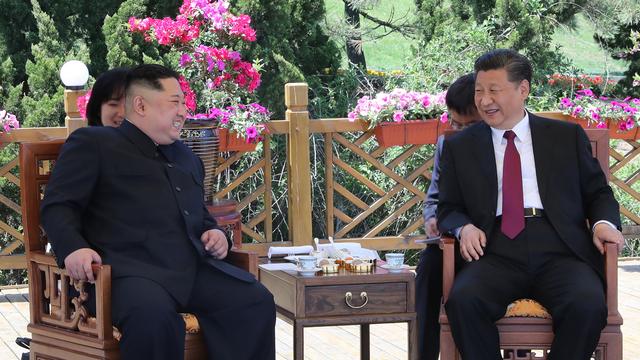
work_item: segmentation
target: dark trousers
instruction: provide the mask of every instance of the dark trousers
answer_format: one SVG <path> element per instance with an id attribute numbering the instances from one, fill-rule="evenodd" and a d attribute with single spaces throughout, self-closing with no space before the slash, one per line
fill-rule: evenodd
<path id="1" fill-rule="evenodd" d="M 439 343 L 440 336 L 439 313 L 442 295 L 443 254 L 438 245 L 433 244 L 428 246 L 422 251 L 416 271 L 415 288 L 416 299 L 415 300 L 417 317 L 418 337 L 418 351 L 421 360 L 437 360 L 439 356 Z"/>
<path id="2" fill-rule="evenodd" d="M 553 319 L 554 337 L 549 357 L 553 360 L 588 360 L 596 346 L 602 329 L 606 324 L 607 311 L 603 283 L 595 270 L 575 256 L 559 237 L 545 218 L 527 218 L 525 230 L 514 239 L 508 239 L 500 232 L 499 220 L 496 225 L 494 233 L 490 234 L 485 254 L 480 260 L 467 263 L 456 277 L 449 299 L 445 305 L 456 345 L 464 359 L 493 360 L 501 359 L 499 348 L 499 337 L 495 322 L 503 316 L 508 304 L 519 298 L 530 298 L 539 302 L 548 309 Z"/>
<path id="3" fill-rule="evenodd" d="M 135 277 L 113 279 L 112 284 L 112 309 L 113 321 L 123 334 L 120 344 L 121 358 L 125 360 L 130 359 L 160 359 L 175 360 L 184 358 L 185 325 L 179 312 L 188 312 L 196 315 L 207 347 L 209 359 L 247 360 L 262 359 L 275 359 L 275 306 L 272 294 L 258 282 L 246 283 L 229 276 L 212 267 L 204 265 L 198 268 L 194 287 L 188 302 L 183 308 L 163 287 L 148 279 Z"/>

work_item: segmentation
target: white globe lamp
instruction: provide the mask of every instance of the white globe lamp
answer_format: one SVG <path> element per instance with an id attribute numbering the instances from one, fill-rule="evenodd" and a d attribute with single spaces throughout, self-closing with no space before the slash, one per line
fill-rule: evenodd
<path id="1" fill-rule="evenodd" d="M 80 90 L 84 89 L 89 77 L 89 73 L 88 69 L 84 63 L 80 61 L 76 60 L 72 60 L 63 64 L 60 70 L 60 78 L 66 89 L 71 90 Z"/>

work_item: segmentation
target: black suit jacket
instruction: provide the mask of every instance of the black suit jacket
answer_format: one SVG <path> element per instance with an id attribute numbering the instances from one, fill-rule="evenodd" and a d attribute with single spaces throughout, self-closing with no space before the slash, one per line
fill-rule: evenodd
<path id="1" fill-rule="evenodd" d="M 64 267 L 64 258 L 77 249 L 91 247 L 101 255 L 103 263 L 112 265 L 113 278 L 132 276 L 149 278 L 160 284 L 183 304 L 191 292 L 198 262 L 205 262 L 235 277 L 249 282 L 256 281 L 250 274 L 225 262 L 213 259 L 206 252 L 199 238 L 203 232 L 216 227 L 216 223 L 206 210 L 203 199 L 203 182 L 204 172 L 201 160 L 180 142 L 156 147 L 152 140 L 130 122 L 126 121 L 118 128 L 104 127 L 82 128 L 72 133 L 64 145 L 49 180 L 41 208 L 41 221 L 51 243 L 59 265 Z"/>
<path id="2" fill-rule="evenodd" d="M 590 143 L 583 129 L 576 124 L 548 119 L 529 114 L 530 125 L 538 185 L 542 203 L 548 219 L 561 238 L 575 254 L 593 267 L 603 277 L 603 258 L 592 243 L 592 234 L 584 219 L 592 224 L 600 220 L 607 220 L 620 228 L 619 206 L 596 159 L 592 155 Z M 490 127 L 484 123 L 479 123 L 445 140 L 441 164 L 440 201 L 438 208 L 438 225 L 441 231 L 448 232 L 470 222 L 490 236 L 496 219 L 497 191 L 498 187 L 494 151 Z"/>

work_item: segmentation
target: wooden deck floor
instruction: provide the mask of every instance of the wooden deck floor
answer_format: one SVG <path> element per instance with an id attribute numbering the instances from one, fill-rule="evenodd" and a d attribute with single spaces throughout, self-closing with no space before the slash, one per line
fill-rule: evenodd
<path id="1" fill-rule="evenodd" d="M 640 285 L 640 260 L 624 260 L 619 262 L 619 307 L 624 320 L 622 329 L 624 336 L 624 360 L 640 360 Z M 30 336 L 26 329 L 29 315 L 28 293 L 26 288 L 19 289 L 0 289 L 0 359 L 19 359 L 23 349 L 16 345 L 14 339 L 19 336 Z M 351 360 L 359 358 L 359 328 L 355 326 L 310 328 L 305 330 L 305 359 Z M 406 325 L 402 324 L 371 325 L 371 357 L 376 360 L 393 359 L 406 359 L 407 344 Z M 276 326 L 276 338 L 277 360 L 293 359 L 292 327 L 278 318 Z"/>

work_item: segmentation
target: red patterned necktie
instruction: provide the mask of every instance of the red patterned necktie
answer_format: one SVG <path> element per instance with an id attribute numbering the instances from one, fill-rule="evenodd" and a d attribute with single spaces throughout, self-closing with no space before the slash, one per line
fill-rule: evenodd
<path id="1" fill-rule="evenodd" d="M 509 239 L 514 239 L 524 228 L 524 213 L 523 196 L 522 181 L 520 157 L 514 143 L 515 133 L 510 130 L 504 133 L 504 137 L 507 139 L 507 143 L 503 165 L 502 194 L 502 217 L 501 230 Z"/>

